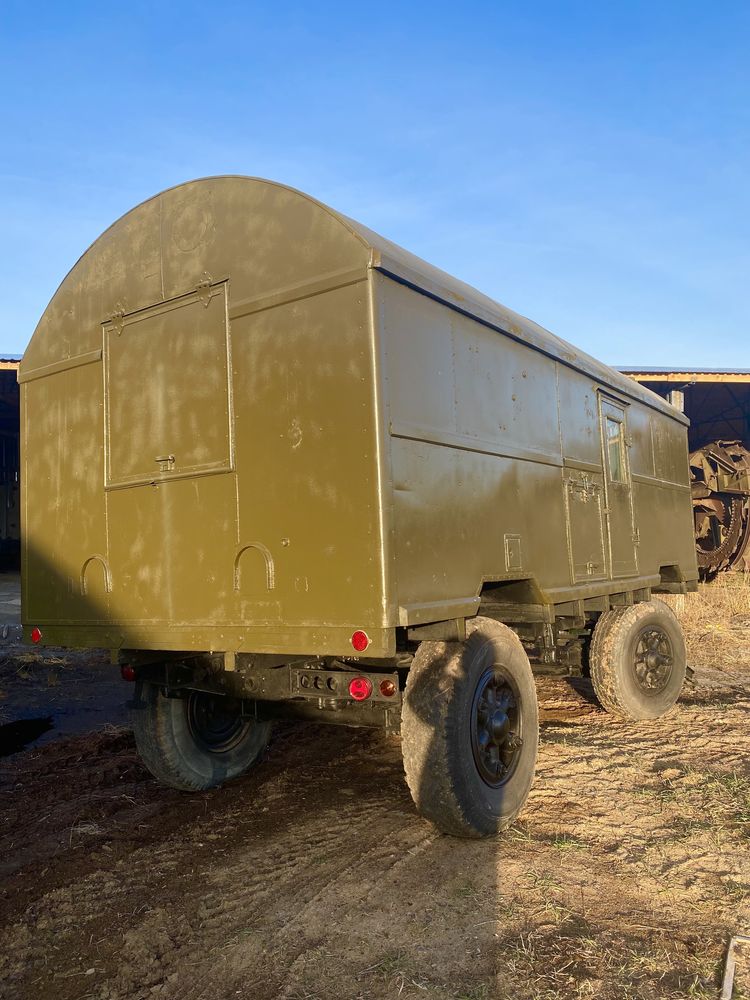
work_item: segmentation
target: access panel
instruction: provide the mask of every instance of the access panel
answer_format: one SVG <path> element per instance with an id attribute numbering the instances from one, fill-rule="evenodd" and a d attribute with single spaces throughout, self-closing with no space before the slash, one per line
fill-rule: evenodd
<path id="1" fill-rule="evenodd" d="M 111 489 L 230 471 L 233 467 L 232 412 L 226 282 L 199 286 L 196 290 L 136 312 L 116 315 L 104 327 L 105 417 L 105 486 Z"/>

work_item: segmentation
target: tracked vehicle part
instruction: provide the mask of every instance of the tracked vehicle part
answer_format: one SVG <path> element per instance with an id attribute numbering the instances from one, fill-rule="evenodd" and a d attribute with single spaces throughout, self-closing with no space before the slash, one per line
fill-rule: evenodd
<path id="1" fill-rule="evenodd" d="M 691 489 L 693 500 L 696 547 L 699 571 L 702 579 L 711 580 L 721 571 L 736 569 L 746 571 L 750 568 L 748 546 L 750 539 L 750 452 L 738 441 L 716 441 L 690 454 Z"/>

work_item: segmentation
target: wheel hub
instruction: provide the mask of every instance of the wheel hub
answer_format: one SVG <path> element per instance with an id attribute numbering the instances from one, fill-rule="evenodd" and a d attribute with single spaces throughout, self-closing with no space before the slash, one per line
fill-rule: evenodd
<path id="1" fill-rule="evenodd" d="M 656 626 L 651 626 L 642 632 L 636 645 L 634 667 L 634 674 L 636 682 L 643 692 L 652 695 L 660 694 L 667 687 L 673 671 L 673 653 L 671 641 L 666 631 Z"/>
<path id="2" fill-rule="evenodd" d="M 492 787 L 498 787 L 508 780 L 516 765 L 523 742 L 520 732 L 520 700 L 509 679 L 494 668 L 486 671 L 480 679 L 473 701 L 470 725 L 473 756 L 478 771 L 484 781 Z"/>
<path id="3" fill-rule="evenodd" d="M 240 701 L 230 697 L 202 692 L 193 691 L 188 694 L 187 716 L 189 728 L 195 740 L 207 750 L 214 753 L 224 753 L 234 748 L 243 738 L 250 724 L 249 720 L 242 716 Z"/>
<path id="4" fill-rule="evenodd" d="M 492 715 L 491 722 L 491 729 L 493 740 L 496 744 L 500 745 L 504 740 L 510 725 L 510 721 L 507 714 L 503 710 L 498 710 Z"/>

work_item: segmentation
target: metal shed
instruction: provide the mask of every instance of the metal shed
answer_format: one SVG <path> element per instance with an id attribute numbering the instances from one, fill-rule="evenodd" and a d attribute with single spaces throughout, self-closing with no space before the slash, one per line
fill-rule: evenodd
<path id="1" fill-rule="evenodd" d="M 689 443 L 691 452 L 716 440 L 740 440 L 750 446 L 750 370 L 733 369 L 621 367 L 619 371 L 677 405 L 690 418 Z"/>
<path id="2" fill-rule="evenodd" d="M 16 378 L 21 357 L 13 355 L 0 357 L 0 567 L 17 569 L 20 558 L 20 473 L 19 450 L 20 418 L 19 413 L 19 389 Z"/>

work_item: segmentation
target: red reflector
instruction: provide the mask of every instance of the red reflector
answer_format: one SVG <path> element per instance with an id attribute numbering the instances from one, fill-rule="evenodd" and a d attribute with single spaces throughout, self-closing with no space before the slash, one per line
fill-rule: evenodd
<path id="1" fill-rule="evenodd" d="M 38 644 L 42 638 L 42 632 L 38 627 L 34 627 L 31 632 L 31 639 L 34 644 Z"/>
<path id="2" fill-rule="evenodd" d="M 135 681 L 136 677 L 136 673 L 134 668 L 132 665 L 124 664 L 121 667 L 121 675 L 123 680 L 129 682 Z"/>
<path id="3" fill-rule="evenodd" d="M 373 686 L 370 680 L 366 677 L 354 677 L 349 684 L 349 692 L 351 697 L 356 701 L 363 701 L 370 697 L 373 690 Z"/>
<path id="4" fill-rule="evenodd" d="M 351 643 L 354 649 L 358 652 L 362 652 L 367 649 L 370 643 L 370 639 L 366 632 L 359 630 L 354 632 L 351 638 Z"/>
<path id="5" fill-rule="evenodd" d="M 381 681 L 379 686 L 381 694 L 386 697 L 391 697 L 395 695 L 397 690 L 395 682 L 390 679 L 385 679 Z"/>

